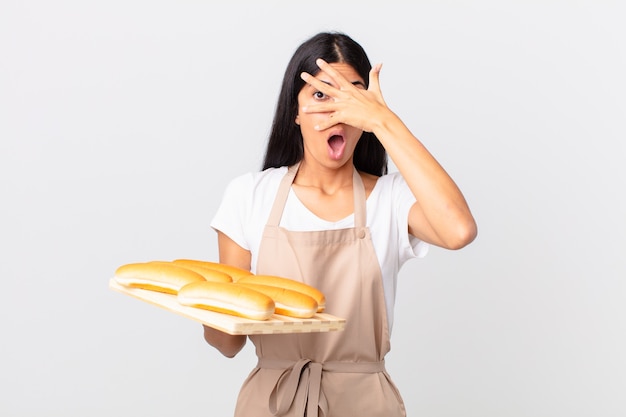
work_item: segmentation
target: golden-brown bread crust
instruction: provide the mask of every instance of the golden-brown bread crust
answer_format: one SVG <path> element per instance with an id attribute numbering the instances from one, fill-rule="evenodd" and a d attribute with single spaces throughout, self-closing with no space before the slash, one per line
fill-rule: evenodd
<path id="1" fill-rule="evenodd" d="M 177 263 L 184 265 L 193 265 L 203 267 L 209 269 L 216 270 L 227 274 L 231 276 L 232 280 L 235 282 L 241 277 L 251 275 L 253 274 L 250 271 L 230 265 L 219 263 L 207 261 L 191 259 L 177 259 L 172 262 Z"/>
<path id="2" fill-rule="evenodd" d="M 274 300 L 276 314 L 299 318 L 310 318 L 314 316 L 318 309 L 317 301 L 312 297 L 301 292 L 279 287 L 240 281 L 234 285 L 240 285 L 260 292 L 268 296 Z"/>
<path id="3" fill-rule="evenodd" d="M 204 277 L 196 272 L 186 268 L 166 262 L 142 262 L 140 263 L 131 263 L 123 265 L 117 268 L 114 278 L 120 284 L 125 286 L 144 289 L 172 294 L 177 294 L 180 288 L 188 284 L 195 282 L 202 282 L 206 281 Z"/>
<path id="4" fill-rule="evenodd" d="M 200 308 L 256 320 L 267 320 L 275 313 L 275 302 L 268 296 L 255 290 L 231 283 L 209 282 L 206 281 L 189 284 L 179 290 L 177 298 L 180 304 L 193 307 Z"/>
<path id="5" fill-rule="evenodd" d="M 269 275 L 249 275 L 251 276 L 241 277 L 236 283 L 253 283 L 283 288 L 299 292 L 307 295 L 313 298 L 317 302 L 318 306 L 317 312 L 323 312 L 325 305 L 325 297 L 323 293 L 313 286 L 288 278 Z"/>
<path id="6" fill-rule="evenodd" d="M 219 271 L 215 269 L 210 269 L 197 264 L 177 263 L 172 263 L 174 265 L 188 269 L 193 271 L 203 276 L 206 281 L 213 282 L 222 282 L 229 283 L 233 282 L 232 276 L 224 272 Z"/>

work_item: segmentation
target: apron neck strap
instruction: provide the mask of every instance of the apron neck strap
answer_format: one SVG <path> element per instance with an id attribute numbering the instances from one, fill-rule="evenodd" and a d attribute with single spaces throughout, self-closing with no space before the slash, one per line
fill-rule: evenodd
<path id="1" fill-rule="evenodd" d="M 355 227 L 360 228 L 364 228 L 366 224 L 366 204 L 365 189 L 361 177 L 356 169 L 357 168 L 353 168 L 353 183 L 354 205 L 354 221 Z"/>
<path id="2" fill-rule="evenodd" d="M 288 170 L 281 182 L 267 223 L 268 226 L 278 226 L 289 194 L 290 189 L 299 167 L 300 162 L 288 167 Z M 364 185 L 360 176 L 355 168 L 353 168 L 353 182 L 354 204 L 354 219 L 355 227 L 364 228 L 366 224 L 366 202 Z"/>

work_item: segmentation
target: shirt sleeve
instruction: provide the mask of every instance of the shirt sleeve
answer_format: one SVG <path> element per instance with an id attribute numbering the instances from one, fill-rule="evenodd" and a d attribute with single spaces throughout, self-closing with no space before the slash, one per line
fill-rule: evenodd
<path id="1" fill-rule="evenodd" d="M 246 174 L 235 178 L 227 185 L 219 207 L 210 224 L 213 229 L 223 233 L 244 249 L 250 250 L 250 244 L 245 233 L 247 222 L 249 221 L 250 201 L 253 185 L 253 178 L 252 174 Z"/>
<path id="2" fill-rule="evenodd" d="M 396 213 L 399 241 L 399 266 L 403 265 L 408 260 L 414 258 L 421 258 L 427 255 L 429 247 L 427 243 L 413 236 L 408 233 L 408 218 L 409 212 L 416 200 L 403 177 L 398 173 L 394 173 L 392 192 L 393 198 L 396 203 Z"/>

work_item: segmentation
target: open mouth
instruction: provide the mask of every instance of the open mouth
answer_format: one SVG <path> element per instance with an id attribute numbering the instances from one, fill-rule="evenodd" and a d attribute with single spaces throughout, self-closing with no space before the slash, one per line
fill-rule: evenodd
<path id="1" fill-rule="evenodd" d="M 343 155 L 345 148 L 345 138 L 341 135 L 336 134 L 331 136 L 328 140 L 328 144 L 329 154 L 332 159 L 340 159 Z"/>

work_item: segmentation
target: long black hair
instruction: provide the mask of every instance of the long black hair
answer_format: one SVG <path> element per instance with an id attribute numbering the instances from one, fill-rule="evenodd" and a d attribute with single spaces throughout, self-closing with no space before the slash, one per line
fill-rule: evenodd
<path id="1" fill-rule="evenodd" d="M 287 66 L 278 100 L 263 164 L 263 169 L 274 167 L 289 166 L 301 161 L 304 155 L 303 140 L 299 126 L 295 122 L 298 109 L 298 94 L 305 84 L 300 75 L 303 71 L 313 75 L 320 71 L 315 59 L 321 58 L 329 63 L 344 63 L 352 66 L 365 82 L 367 88 L 369 81 L 369 72 L 372 66 L 363 48 L 347 35 L 336 32 L 324 32 L 316 35 L 303 43 L 296 51 Z M 353 161 L 354 165 L 358 170 L 378 176 L 387 174 L 387 155 L 385 149 L 373 133 L 364 131 L 355 149 Z"/>

